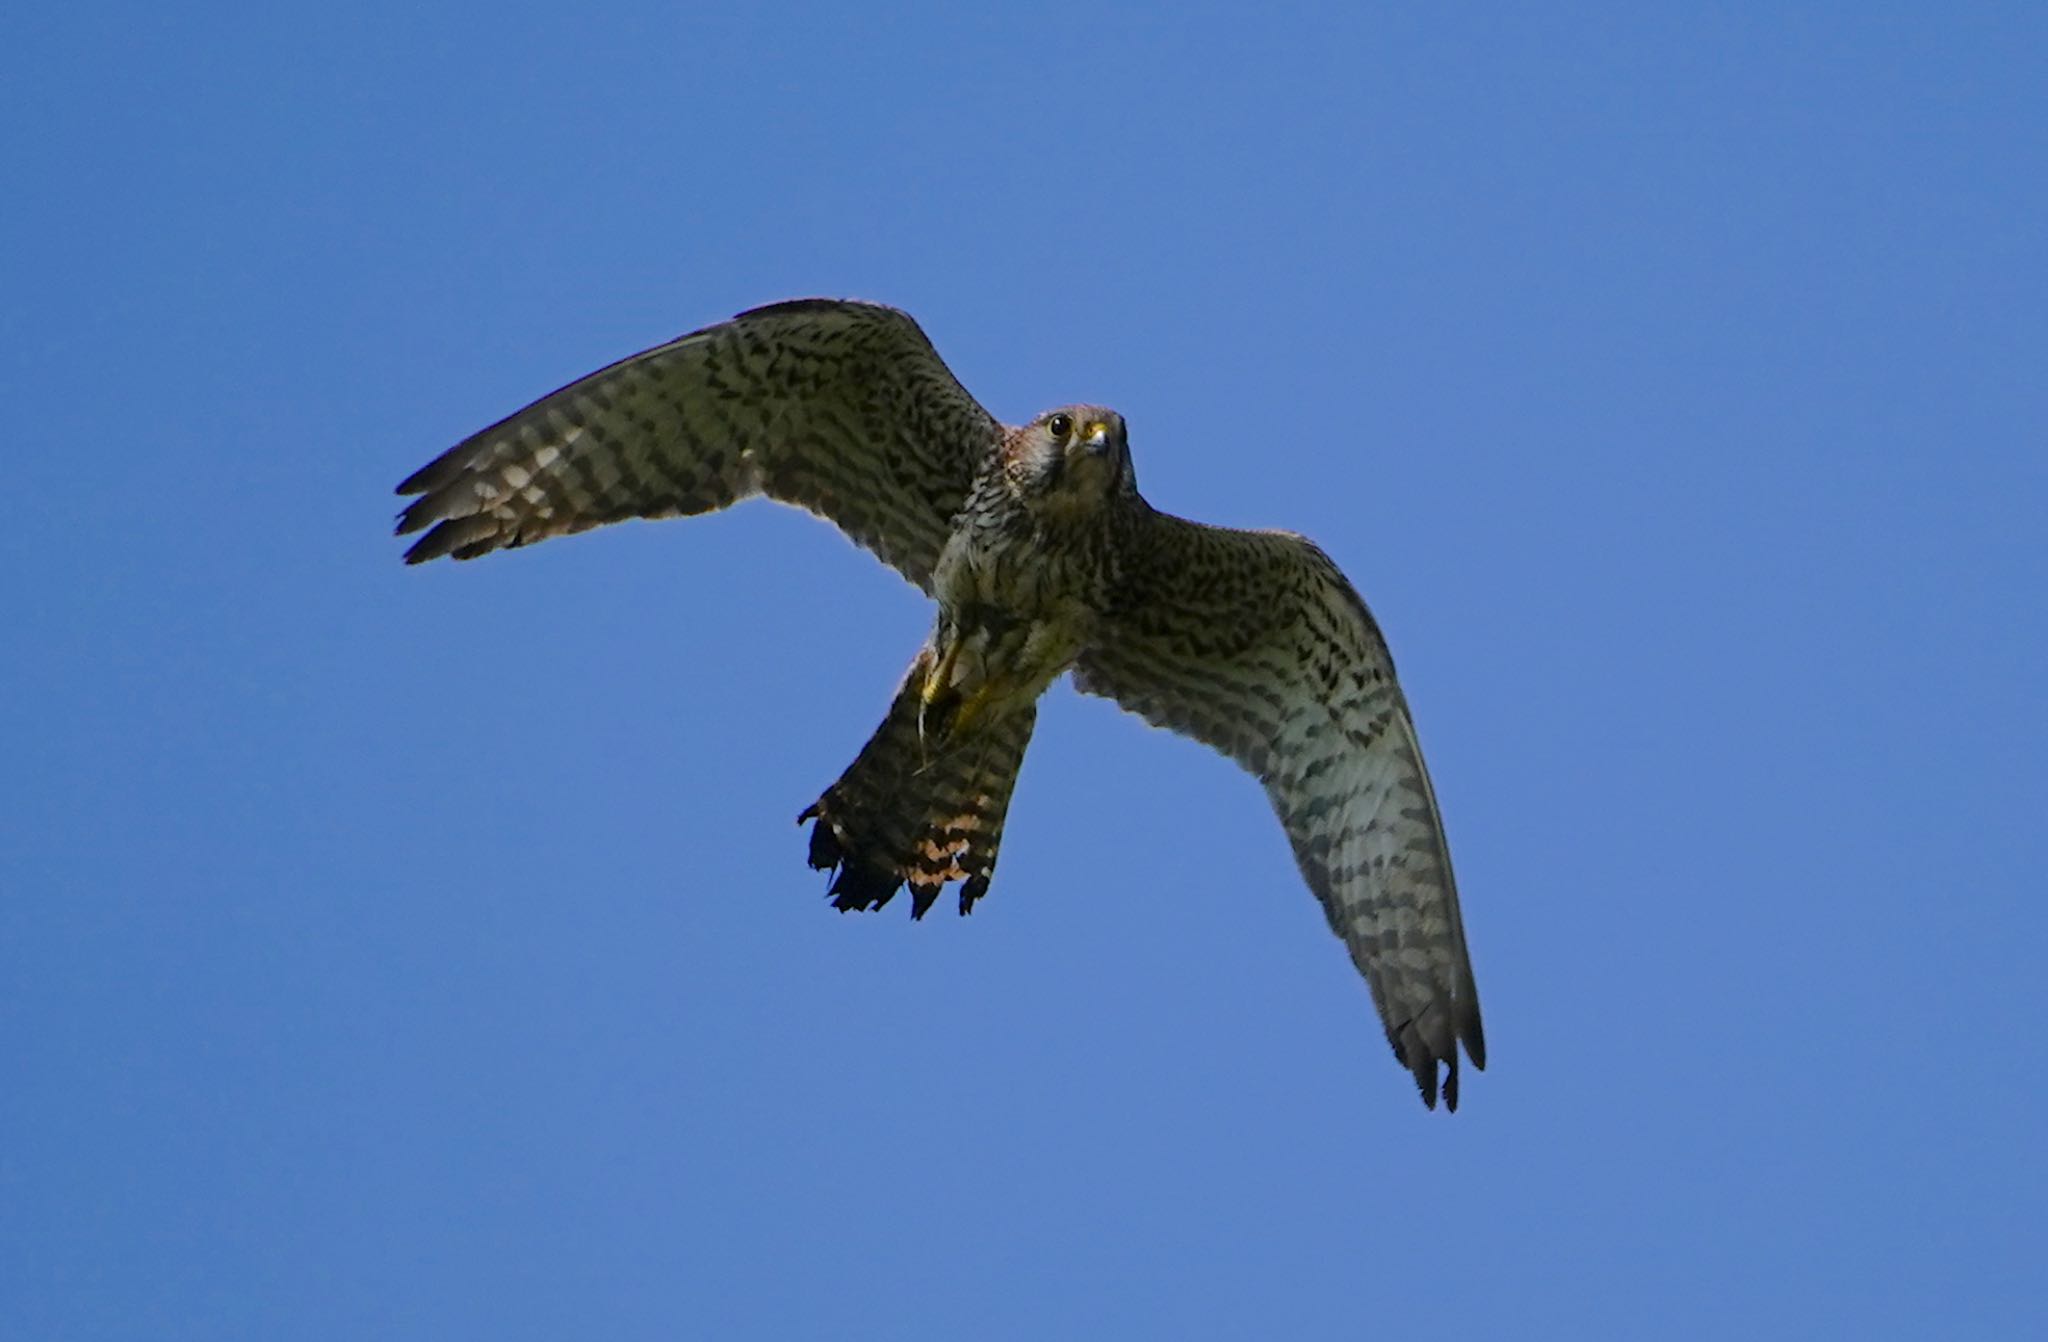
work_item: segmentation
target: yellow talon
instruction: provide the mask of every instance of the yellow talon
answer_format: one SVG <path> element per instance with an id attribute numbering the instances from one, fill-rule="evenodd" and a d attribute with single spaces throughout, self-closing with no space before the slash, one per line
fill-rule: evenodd
<path id="1" fill-rule="evenodd" d="M 921 693 L 923 703 L 927 706 L 933 703 L 949 684 L 959 656 L 959 645 L 956 641 L 941 655 L 937 663 L 927 674 Z"/>
<path id="2" fill-rule="evenodd" d="M 924 678 L 920 691 L 918 726 L 920 740 L 925 736 L 927 711 L 950 693 L 956 702 L 945 715 L 940 729 L 945 737 L 953 737 L 972 719 L 978 716 L 999 695 L 996 679 L 988 679 L 964 693 L 956 689 L 953 683 L 961 653 L 961 644 L 956 641 L 939 654 Z"/>
<path id="3" fill-rule="evenodd" d="M 946 726 L 947 736 L 955 736 L 968 724 L 969 720 L 980 712 L 994 696 L 994 682 L 987 682 L 964 698 Z"/>

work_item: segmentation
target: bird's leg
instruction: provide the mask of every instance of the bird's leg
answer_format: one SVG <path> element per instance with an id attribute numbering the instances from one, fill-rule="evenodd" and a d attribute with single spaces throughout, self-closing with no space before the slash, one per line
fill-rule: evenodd
<path id="1" fill-rule="evenodd" d="M 918 731 L 921 744 L 941 743 L 955 738 L 972 722 L 978 722 L 992 706 L 1015 694 L 1016 679 L 1002 657 L 1006 638 L 1023 624 L 979 605 L 961 616 L 941 616 L 927 655 L 927 669 L 919 692 Z"/>
<path id="2" fill-rule="evenodd" d="M 961 644 L 958 639 L 950 639 L 936 655 L 934 664 L 927 672 L 921 695 L 923 705 L 928 708 L 948 689 L 959 660 Z"/>
<path id="3" fill-rule="evenodd" d="M 997 695 L 997 679 L 991 677 L 961 698 L 946 727 L 946 733 L 949 737 L 959 734 Z"/>
<path id="4" fill-rule="evenodd" d="M 928 663 L 920 693 L 917 722 L 919 740 L 922 747 L 927 738 L 927 721 L 937 701 L 947 692 L 958 661 L 961 645 L 957 637 L 947 638 L 943 625 L 935 638 L 936 649 L 926 658 Z"/>

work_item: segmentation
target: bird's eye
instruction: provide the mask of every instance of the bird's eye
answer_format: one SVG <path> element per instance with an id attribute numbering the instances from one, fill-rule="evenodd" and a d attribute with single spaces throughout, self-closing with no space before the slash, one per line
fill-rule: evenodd
<path id="1" fill-rule="evenodd" d="M 1051 415 L 1046 422 L 1046 426 L 1049 432 L 1055 440 L 1063 441 L 1069 437 L 1073 428 L 1071 417 L 1063 413 Z"/>

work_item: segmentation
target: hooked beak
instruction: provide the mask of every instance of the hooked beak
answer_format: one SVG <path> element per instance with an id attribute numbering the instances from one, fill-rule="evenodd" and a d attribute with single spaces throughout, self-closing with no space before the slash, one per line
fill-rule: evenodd
<path id="1" fill-rule="evenodd" d="M 1111 449 L 1108 424 L 1096 423 L 1089 426 L 1089 432 L 1079 443 L 1090 455 L 1100 457 L 1108 455 Z"/>

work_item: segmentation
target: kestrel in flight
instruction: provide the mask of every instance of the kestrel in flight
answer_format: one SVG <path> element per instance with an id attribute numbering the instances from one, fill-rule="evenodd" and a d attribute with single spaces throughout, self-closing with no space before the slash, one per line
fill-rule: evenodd
<path id="1" fill-rule="evenodd" d="M 1155 510 L 1138 492 L 1123 418 L 1102 406 L 1061 406 L 1015 428 L 998 423 L 955 379 L 915 322 L 897 309 L 852 301 L 802 300 L 765 306 L 622 360 L 562 388 L 456 446 L 402 482 L 399 534 L 422 532 L 405 560 L 465 559 L 625 519 L 704 514 L 760 493 L 823 516 L 934 598 L 937 619 L 875 734 L 845 773 L 808 808 L 810 865 L 834 871 L 829 893 L 840 910 L 879 908 L 907 884 L 916 919 L 955 881 L 963 915 L 989 887 L 1013 785 L 1043 691 L 1067 670 L 1079 688 L 1222 751 L 1262 781 L 1304 877 L 1370 988 L 1393 1049 L 1429 1104 L 1458 1105 L 1459 1041 L 1475 1067 L 1485 1066 L 1480 1012 L 1440 816 L 1388 650 L 1367 607 L 1332 561 L 1300 535 L 1212 528 Z"/>

